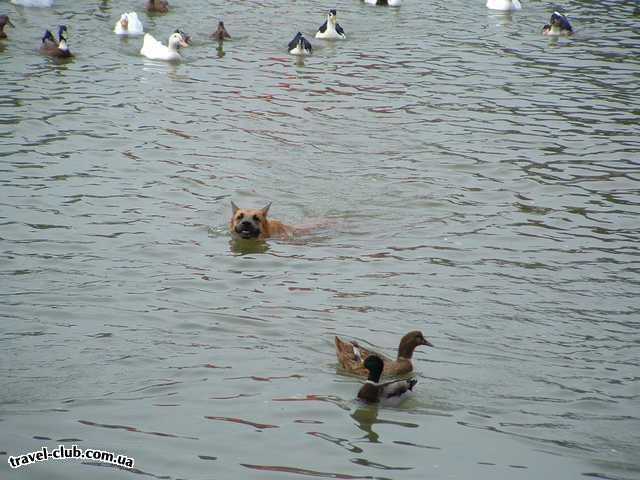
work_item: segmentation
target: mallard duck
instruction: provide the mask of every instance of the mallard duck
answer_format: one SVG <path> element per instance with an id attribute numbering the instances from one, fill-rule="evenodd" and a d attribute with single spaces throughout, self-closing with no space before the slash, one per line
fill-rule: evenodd
<path id="1" fill-rule="evenodd" d="M 7 15 L 0 15 L 0 39 L 4 39 L 8 38 L 4 30 L 5 25 L 9 24 L 8 25 L 15 28 L 15 27 L 12 23 Z"/>
<path id="2" fill-rule="evenodd" d="M 288 50 L 290 54 L 299 55 L 310 55 L 312 52 L 312 47 L 309 41 L 305 39 L 301 32 L 298 32 L 292 40 L 288 45 Z"/>
<path id="3" fill-rule="evenodd" d="M 167 13 L 169 10 L 169 2 L 166 0 L 147 0 L 145 7 L 147 12 L 158 13 Z"/>
<path id="4" fill-rule="evenodd" d="M 487 0 L 486 5 L 488 9 L 504 11 L 508 11 L 521 10 L 522 7 L 519 0 Z"/>
<path id="5" fill-rule="evenodd" d="M 53 4 L 53 0 L 11 0 L 11 3 L 22 6 L 27 7 L 51 7 Z"/>
<path id="6" fill-rule="evenodd" d="M 343 29 L 337 22 L 337 11 L 334 9 L 328 11 L 327 20 L 319 27 L 318 31 L 315 36 L 315 38 L 324 39 L 347 39 Z"/>
<path id="7" fill-rule="evenodd" d="M 211 34 L 210 38 L 220 41 L 231 38 L 227 31 L 226 30 L 223 21 L 219 21 L 218 24 L 216 31 Z"/>
<path id="8" fill-rule="evenodd" d="M 400 6 L 401 4 L 401 0 L 363 0 L 368 4 L 374 5 L 393 6 Z"/>
<path id="9" fill-rule="evenodd" d="M 48 56 L 60 58 L 68 58 L 73 56 L 68 47 L 66 38 L 67 32 L 67 27 L 61 24 L 58 31 L 58 40 L 57 42 L 52 33 L 48 30 L 45 31 L 40 48 L 40 53 Z"/>
<path id="10" fill-rule="evenodd" d="M 558 12 L 554 12 L 550 18 L 550 24 L 545 24 L 542 30 L 542 34 L 548 36 L 569 36 L 573 34 L 573 30 L 571 25 L 566 16 Z"/>
<path id="11" fill-rule="evenodd" d="M 354 341 L 348 342 L 335 337 L 336 353 L 338 361 L 341 367 L 348 372 L 356 375 L 363 376 L 367 376 L 367 370 L 363 363 L 363 359 L 375 354 L 384 360 L 384 376 L 391 376 L 402 375 L 413 371 L 413 366 L 411 361 L 415 348 L 421 345 L 433 346 L 423 335 L 420 331 L 411 331 L 402 337 L 398 349 L 397 359 L 394 360 L 388 357 L 364 348 Z"/>
<path id="12" fill-rule="evenodd" d="M 368 379 L 358 392 L 357 397 L 361 400 L 368 403 L 380 403 L 388 405 L 397 405 L 411 394 L 413 388 L 417 383 L 417 379 L 413 378 L 409 379 L 394 380 L 389 382 L 379 383 L 383 371 L 384 363 L 382 359 L 376 355 L 370 355 L 365 360 L 363 365 L 368 371 Z"/>
<path id="13" fill-rule="evenodd" d="M 127 13 L 123 13 L 117 23 L 115 24 L 114 31 L 117 35 L 140 35 L 144 34 L 144 29 L 142 24 L 138 17 L 137 12 L 131 12 Z"/>
<path id="14" fill-rule="evenodd" d="M 167 47 L 158 41 L 150 34 L 145 34 L 142 47 L 140 53 L 147 58 L 155 60 L 175 61 L 179 61 L 183 58 L 178 51 L 180 47 L 187 47 L 188 45 L 185 41 L 181 33 L 175 31 L 169 38 Z"/>

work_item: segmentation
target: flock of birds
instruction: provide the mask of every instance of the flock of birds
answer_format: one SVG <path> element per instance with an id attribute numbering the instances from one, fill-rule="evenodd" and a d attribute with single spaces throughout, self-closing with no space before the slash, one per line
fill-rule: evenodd
<path id="1" fill-rule="evenodd" d="M 362 401 L 368 403 L 397 404 L 410 394 L 417 382 L 416 377 L 405 378 L 413 372 L 412 358 L 415 348 L 421 345 L 433 346 L 419 331 L 413 331 L 402 337 L 395 360 L 361 346 L 356 342 L 349 342 L 336 337 L 335 341 L 337 358 L 341 368 L 350 374 L 368 377 L 356 396 Z M 156 60 L 176 61 L 181 59 L 179 48 L 189 46 L 190 36 L 178 29 L 169 36 L 168 44 L 164 45 L 148 33 L 145 34 L 143 25 L 136 12 L 129 12 L 121 15 L 114 28 L 114 33 L 118 35 L 144 35 L 143 45 L 140 52 L 145 57 Z M 48 56 L 64 58 L 72 56 L 68 46 L 68 31 L 66 26 L 60 25 L 56 37 L 48 29 L 42 38 L 40 52 Z M 328 12 L 326 21 L 318 28 L 315 38 L 321 39 L 338 40 L 346 39 L 345 30 L 337 23 L 337 11 L 333 8 Z M 571 35 L 573 30 L 567 18 L 559 12 L 555 12 L 551 15 L 550 22 L 542 28 L 543 35 L 562 36 Z M 295 55 L 310 55 L 313 50 L 311 43 L 299 31 L 288 45 L 289 53 Z M 522 8 L 519 0 L 487 0 L 487 8 L 505 11 L 518 10 Z M 146 7 L 147 12 L 164 13 L 169 11 L 168 0 L 147 0 Z M 12 3 L 28 6 L 51 6 L 54 0 L 12 0 Z M 221 42 L 231 37 L 220 20 L 217 30 L 209 36 Z M 6 39 L 5 25 L 13 26 L 8 16 L 0 14 L 0 39 Z M 370 4 L 398 6 L 402 0 L 363 0 Z M 379 381 L 383 375 L 390 377 L 402 377 L 383 382 Z"/>
<path id="2" fill-rule="evenodd" d="M 179 29 L 172 33 L 166 46 L 149 34 L 144 32 L 144 27 L 136 12 L 129 12 L 121 15 L 114 28 L 114 34 L 131 36 L 144 35 L 143 43 L 140 54 L 152 60 L 179 61 L 183 58 L 178 50 L 190 44 L 190 36 Z M 68 45 L 68 31 L 66 26 L 60 25 L 58 31 L 58 38 L 54 37 L 50 30 L 46 30 L 41 42 L 40 51 L 43 55 L 59 58 L 68 58 L 73 56 Z M 333 8 L 328 12 L 326 21 L 321 25 L 315 35 L 316 39 L 339 40 L 346 39 L 345 30 L 337 23 L 337 11 Z M 549 24 L 544 25 L 541 34 L 551 36 L 567 36 L 573 34 L 573 29 L 567 17 L 561 13 L 555 11 L 551 16 Z M 313 51 L 312 44 L 298 31 L 288 45 L 288 52 L 293 55 L 310 55 Z M 487 0 L 486 7 L 493 10 L 508 11 L 520 10 L 522 6 L 519 0 Z M 166 13 L 170 10 L 168 0 L 146 0 L 145 8 L 148 12 L 159 13 Z M 30 7 L 51 7 L 54 0 L 10 0 L 15 4 Z M 231 38 L 221 20 L 217 29 L 209 37 L 220 42 Z M 402 0 L 362 0 L 366 3 L 376 5 L 400 6 Z M 0 39 L 8 38 L 3 28 L 7 25 L 14 27 L 7 15 L 0 15 Z"/>

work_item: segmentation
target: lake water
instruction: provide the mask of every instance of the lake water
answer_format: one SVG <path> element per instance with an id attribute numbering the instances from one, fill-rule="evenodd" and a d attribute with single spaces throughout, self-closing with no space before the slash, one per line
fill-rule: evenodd
<path id="1" fill-rule="evenodd" d="M 564 1 L 577 35 L 555 41 L 539 34 L 556 5 L 532 0 L 512 16 L 487 11 L 483 1 L 406 0 L 400 9 L 367 6 L 357 1 L 172 1 L 172 13 L 150 17 L 142 12 L 142 2 L 58 0 L 52 9 L 33 9 L 0 3 L 15 25 L 0 44 L 0 478 L 41 479 L 129 478 L 188 479 L 278 479 L 320 477 L 346 479 L 640 479 L 640 100 L 640 20 L 631 1 Z M 418 349 L 414 361 L 419 381 L 415 396 L 397 408 L 364 408 L 353 401 L 361 382 L 336 370 L 334 334 L 367 341 L 392 355 L 402 334 L 420 328 L 436 347 Z M 319 222 L 329 226 L 293 240 L 244 245 L 232 243 L 227 229 L 231 200 L 246 208 L 272 204 L 270 216 L 294 224 Z M 164 41 L 178 26 L 194 37 L 179 66 L 140 57 L 141 38 L 120 40 L 111 32 L 120 13 L 137 8 L 146 29 Z M 133 472 L 86 461 L 49 461 L 11 471 L 8 457 L 60 444 L 113 451 L 136 459 Z M 349 38 L 336 44 L 314 40 L 315 54 L 301 61 L 286 54 L 286 44 L 299 29 L 311 38 L 331 7 Z M 66 23 L 75 60 L 59 64 L 37 53 L 42 31 Z M 233 38 L 221 48 L 207 38 L 221 17 Z"/>

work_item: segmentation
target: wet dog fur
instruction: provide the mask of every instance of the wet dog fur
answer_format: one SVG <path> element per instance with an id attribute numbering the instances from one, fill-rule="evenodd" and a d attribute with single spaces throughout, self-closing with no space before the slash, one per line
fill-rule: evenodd
<path id="1" fill-rule="evenodd" d="M 232 200 L 232 215 L 229 226 L 232 235 L 237 239 L 252 240 L 264 240 L 272 237 L 283 238 L 291 238 L 294 233 L 294 228 L 284 224 L 277 220 L 272 220 L 267 217 L 271 203 L 261 209 L 245 209 L 239 208 Z"/>

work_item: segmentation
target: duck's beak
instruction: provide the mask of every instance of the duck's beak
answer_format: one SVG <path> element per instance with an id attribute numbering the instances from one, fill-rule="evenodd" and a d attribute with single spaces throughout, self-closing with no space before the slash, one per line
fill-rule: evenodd
<path id="1" fill-rule="evenodd" d="M 423 345 L 433 347 L 433 345 L 430 341 L 425 338 L 423 338 L 422 346 Z"/>
<path id="2" fill-rule="evenodd" d="M 181 39 L 179 43 L 180 46 L 183 47 L 188 47 L 189 45 L 190 44 L 186 41 L 182 39 Z"/>
<path id="3" fill-rule="evenodd" d="M 15 26 L 8 18 L 7 20 L 7 24 L 14 28 L 15 28 Z"/>

